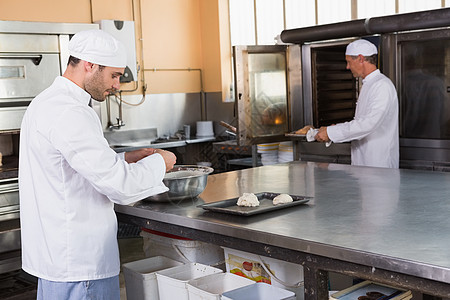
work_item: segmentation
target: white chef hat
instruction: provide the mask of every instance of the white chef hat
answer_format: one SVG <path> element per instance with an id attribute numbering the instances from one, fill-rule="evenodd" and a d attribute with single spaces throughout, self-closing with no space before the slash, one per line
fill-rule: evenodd
<path id="1" fill-rule="evenodd" d="M 121 68 L 125 68 L 127 60 L 126 50 L 123 44 L 107 32 L 97 29 L 87 30 L 76 33 L 69 42 L 68 47 L 69 51 L 69 55 L 88 62 L 104 66 Z"/>
<path id="2" fill-rule="evenodd" d="M 365 56 L 370 56 L 378 53 L 377 48 L 374 44 L 366 40 L 362 39 L 354 41 L 347 46 L 345 55 L 354 56 L 362 55 Z"/>

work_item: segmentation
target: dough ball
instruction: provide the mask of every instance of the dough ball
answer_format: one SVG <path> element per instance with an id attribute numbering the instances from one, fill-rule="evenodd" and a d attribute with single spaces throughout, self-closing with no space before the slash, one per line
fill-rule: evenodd
<path id="1" fill-rule="evenodd" d="M 275 205 L 279 204 L 283 204 L 293 202 L 293 198 L 290 195 L 286 194 L 281 194 L 277 196 L 273 199 L 273 204 Z"/>
<path id="2" fill-rule="evenodd" d="M 295 134 L 308 134 L 306 133 L 310 130 L 308 129 L 315 128 L 311 125 L 308 125 L 296 131 Z"/>
<path id="3" fill-rule="evenodd" d="M 256 195 L 252 193 L 245 193 L 238 199 L 237 204 L 238 206 L 255 207 L 260 205 L 259 201 Z"/>

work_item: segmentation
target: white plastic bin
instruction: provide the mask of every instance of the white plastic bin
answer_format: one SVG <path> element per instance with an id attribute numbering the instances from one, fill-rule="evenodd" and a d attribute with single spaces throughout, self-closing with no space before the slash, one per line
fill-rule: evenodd
<path id="1" fill-rule="evenodd" d="M 295 293 L 275 286 L 264 283 L 255 283 L 257 284 L 247 286 L 223 293 L 222 298 L 224 300 L 295 300 L 296 298 Z"/>
<path id="2" fill-rule="evenodd" d="M 226 271 L 232 273 L 249 278 L 257 282 L 261 282 L 271 284 L 278 287 L 289 290 L 297 294 L 297 299 L 303 299 L 304 289 L 304 284 L 303 267 L 300 265 L 287 262 L 238 250 L 223 247 L 224 251 L 226 266 Z"/>
<path id="3" fill-rule="evenodd" d="M 242 287 L 250 285 L 255 283 L 254 281 L 240 276 L 229 273 L 218 273 L 210 275 L 191 280 L 187 284 L 187 288 L 189 296 L 189 300 L 220 300 L 223 293 L 232 290 Z"/>
<path id="4" fill-rule="evenodd" d="M 197 263 L 192 263 L 156 272 L 157 277 L 159 296 L 161 300 L 188 300 L 189 298 L 187 288 L 188 281 L 190 280 L 217 273 L 222 273 L 223 271 L 217 268 Z"/>
<path id="5" fill-rule="evenodd" d="M 159 298 L 156 275 L 154 272 L 182 265 L 183 263 L 161 256 L 157 256 L 155 257 L 147 258 L 145 259 L 127 263 L 122 265 L 125 282 L 127 300 L 142 300 L 146 299 L 151 300 L 158 300 Z"/>
<path id="6" fill-rule="evenodd" d="M 199 263 L 209 265 L 218 265 L 224 263 L 224 254 L 223 249 L 219 246 L 211 244 L 179 237 L 158 232 L 151 232 L 143 230 L 140 235 L 143 237 L 143 249 L 146 257 L 158 256 L 162 255 L 185 263 Z"/>

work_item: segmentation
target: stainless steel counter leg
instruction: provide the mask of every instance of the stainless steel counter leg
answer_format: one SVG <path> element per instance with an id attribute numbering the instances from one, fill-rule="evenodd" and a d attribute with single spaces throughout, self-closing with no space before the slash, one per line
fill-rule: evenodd
<path id="1" fill-rule="evenodd" d="M 321 300 L 329 298 L 328 293 L 328 272 L 321 270 L 312 268 L 309 266 L 304 266 L 304 284 L 305 288 L 304 293 L 304 300 Z"/>
<path id="2" fill-rule="evenodd" d="M 300 156 L 299 149 L 300 149 L 299 145 L 299 141 L 295 140 L 292 141 L 293 145 L 293 157 L 294 161 L 299 161 L 301 157 Z"/>
<path id="3" fill-rule="evenodd" d="M 252 145 L 252 165 L 253 167 L 257 167 L 258 165 L 258 160 L 257 145 Z"/>

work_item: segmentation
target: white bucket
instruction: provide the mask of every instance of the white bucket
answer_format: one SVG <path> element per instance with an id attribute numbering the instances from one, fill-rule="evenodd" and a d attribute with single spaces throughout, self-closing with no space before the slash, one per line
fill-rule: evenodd
<path id="1" fill-rule="evenodd" d="M 222 295 L 222 300 L 296 300 L 295 295 L 293 292 L 277 287 L 264 283 L 258 283 L 244 287 L 227 292 Z"/>
<path id="2" fill-rule="evenodd" d="M 126 294 L 128 300 L 158 300 L 159 298 L 156 275 L 155 272 L 177 266 L 182 265 L 182 263 L 163 256 L 158 256 L 127 263 L 122 265 L 125 282 Z"/>
<path id="3" fill-rule="evenodd" d="M 216 273 L 220 273 L 224 272 L 220 269 L 205 265 L 196 263 L 192 263 L 156 272 L 158 286 L 159 296 L 161 300 L 188 300 L 189 298 L 187 287 L 187 281 Z"/>
<path id="4" fill-rule="evenodd" d="M 225 256 L 226 267 L 226 271 L 232 273 L 260 282 L 267 283 L 293 292 L 298 296 L 297 299 L 303 299 L 304 287 L 304 282 L 303 267 L 300 265 L 268 257 L 262 256 L 229 248 L 223 247 Z"/>
<path id="5" fill-rule="evenodd" d="M 223 293 L 229 291 L 249 285 L 256 283 L 249 279 L 236 275 L 229 273 L 218 273 L 191 280 L 187 283 L 187 288 L 189 296 L 189 300 L 220 300 Z"/>
<path id="6" fill-rule="evenodd" d="M 176 238 L 176 236 L 165 236 L 151 233 L 143 230 L 140 235 L 143 237 L 143 246 L 144 252 L 146 257 L 159 256 L 165 256 L 184 263 L 193 263 L 195 262 L 210 265 L 218 265 L 224 263 L 224 254 L 223 249 L 219 246 L 195 240 Z"/>
<path id="7" fill-rule="evenodd" d="M 196 136 L 199 137 L 207 137 L 214 136 L 213 123 L 212 121 L 197 121 L 196 126 L 197 131 Z"/>

